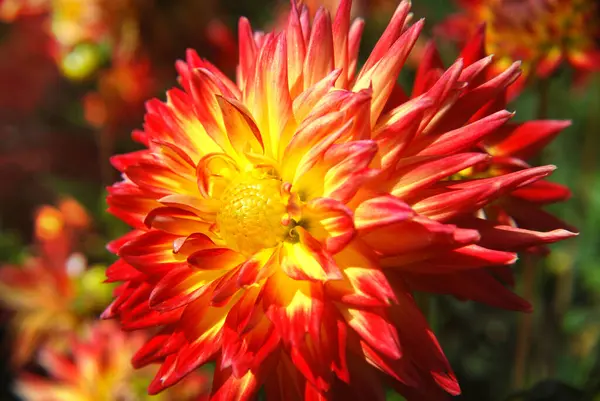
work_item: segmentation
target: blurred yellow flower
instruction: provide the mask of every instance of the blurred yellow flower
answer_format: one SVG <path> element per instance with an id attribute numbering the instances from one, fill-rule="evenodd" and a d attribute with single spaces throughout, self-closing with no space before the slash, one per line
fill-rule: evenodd
<path id="1" fill-rule="evenodd" d="M 600 37 L 600 27 L 597 16 L 598 10 L 598 2 L 589 0 L 525 0 L 521 1 L 501 0 L 457 0 L 462 8 L 460 13 L 449 17 L 439 30 L 446 35 L 460 42 L 468 40 L 477 30 L 481 24 L 485 23 L 487 27 L 487 34 L 485 42 L 488 54 L 494 54 L 496 70 L 501 71 L 518 59 L 523 61 L 524 80 L 533 75 L 543 78 L 548 76 L 563 62 L 568 62 L 581 76 L 600 69 L 600 51 L 597 42 Z"/>

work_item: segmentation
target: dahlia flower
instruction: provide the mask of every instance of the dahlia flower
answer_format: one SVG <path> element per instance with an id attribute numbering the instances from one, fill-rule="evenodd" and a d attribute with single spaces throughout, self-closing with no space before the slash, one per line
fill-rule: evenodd
<path id="1" fill-rule="evenodd" d="M 79 204 L 70 198 L 61 202 L 58 208 L 47 206 L 40 208 L 37 214 L 35 223 L 36 251 L 35 256 L 28 256 L 21 266 L 0 266 L 0 303 L 12 312 L 10 324 L 14 344 L 12 357 L 15 365 L 19 366 L 29 361 L 37 349 L 43 344 L 60 347 L 64 345 L 64 336 L 77 330 L 85 318 L 99 311 L 107 302 L 107 289 L 101 282 L 100 273 L 103 269 L 95 268 L 88 269 L 86 258 L 77 249 L 75 243 L 77 236 L 81 235 L 89 225 L 89 217 Z"/>
<path id="2" fill-rule="evenodd" d="M 64 353 L 45 347 L 40 353 L 40 365 L 46 370 L 47 376 L 44 377 L 29 373 L 22 373 L 16 382 L 16 393 L 26 401 L 89 401 L 124 400 L 141 401 L 150 399 L 145 393 L 143 385 L 144 378 L 152 375 L 152 368 L 135 372 L 129 360 L 136 349 L 146 340 L 143 333 L 126 334 L 109 322 L 101 322 L 87 328 L 86 333 L 80 337 L 71 335 L 69 353 Z M 204 401 L 209 384 L 205 375 L 197 373 L 156 399 L 156 401 Z"/>
<path id="3" fill-rule="evenodd" d="M 544 78 L 550 75 L 563 61 L 569 63 L 580 75 L 584 76 L 591 72 L 600 70 L 600 50 L 597 44 L 600 37 L 600 27 L 596 15 L 598 11 L 596 2 L 588 0 L 526 0 L 517 2 L 508 0 L 458 0 L 462 11 L 448 19 L 441 27 L 441 31 L 448 36 L 464 43 L 484 22 L 487 26 L 488 32 L 486 42 L 487 54 L 494 54 L 496 58 L 494 64 L 497 71 L 501 71 L 517 60 L 522 60 L 523 78 L 520 83 L 522 85 L 527 77 L 534 75 Z"/>
<path id="4" fill-rule="evenodd" d="M 162 364 L 148 391 L 158 393 L 208 362 L 216 362 L 211 400 L 247 400 L 263 386 L 267 400 L 338 399 L 384 399 L 382 381 L 388 381 L 409 400 L 437 400 L 461 390 L 440 347 L 413 298 L 413 290 L 446 294 L 511 310 L 530 311 L 530 305 L 507 288 L 517 250 L 574 236 L 564 229 L 541 232 L 501 224 L 478 213 L 507 194 L 545 178 L 555 166 L 526 167 L 479 179 L 459 174 L 491 158 L 478 145 L 501 132 L 514 114 L 504 110 L 478 116 L 479 111 L 502 94 L 519 76 L 518 62 L 494 79 L 487 80 L 485 70 L 493 60 L 489 57 L 466 64 L 462 58 L 440 74 L 430 74 L 431 84 L 411 99 L 395 82 L 422 28 L 423 20 L 410 24 L 410 2 L 401 1 L 384 33 L 360 70 L 356 66 L 363 21 L 350 21 L 351 0 L 343 0 L 333 18 L 321 8 L 311 22 L 307 8 L 292 6 L 287 24 L 281 32 L 253 32 L 246 18 L 239 21 L 240 60 L 236 84 L 191 50 L 177 65 L 182 89 L 168 90 L 166 102 L 149 100 L 144 129 L 132 135 L 145 149 L 112 158 L 113 165 L 122 173 L 122 180 L 109 188 L 109 211 L 132 226 L 133 230 L 108 246 L 121 258 L 107 270 L 108 282 L 122 282 L 104 316 L 118 318 L 126 331 L 158 326 L 157 333 L 134 355 L 133 365 Z"/>

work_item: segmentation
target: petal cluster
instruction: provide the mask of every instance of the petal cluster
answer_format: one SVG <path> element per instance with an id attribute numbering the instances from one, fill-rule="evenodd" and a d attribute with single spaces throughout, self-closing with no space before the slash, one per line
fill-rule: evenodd
<path id="1" fill-rule="evenodd" d="M 540 151 L 558 135 L 561 131 L 570 126 L 570 121 L 558 120 L 536 120 L 521 122 L 508 121 L 493 134 L 485 137 L 476 147 L 479 151 L 489 154 L 488 158 L 459 172 L 458 177 L 474 179 L 488 178 L 530 168 L 530 161 L 539 155 Z M 505 194 L 492 203 L 485 206 L 476 215 L 497 224 L 511 226 L 517 228 L 549 232 L 548 235 L 563 235 L 567 231 L 577 230 L 542 209 L 548 205 L 567 200 L 572 194 L 567 187 L 544 179 L 531 182 Z M 461 56 L 466 66 L 474 66 L 484 60 L 488 60 L 479 66 L 482 74 L 495 77 L 489 82 L 506 80 L 513 81 L 521 62 L 515 62 L 505 71 L 497 75 L 495 67 L 485 55 L 486 32 L 481 27 L 464 46 Z M 433 85 L 432 77 L 439 76 L 443 68 L 440 56 L 431 42 L 425 49 L 417 73 L 413 97 Z M 495 89 L 495 93 L 488 102 L 469 118 L 470 123 L 505 109 L 514 85 Z M 460 100 L 448 114 L 458 116 L 466 110 L 466 116 L 470 115 L 469 104 Z M 483 86 L 465 90 L 461 97 L 467 99 L 477 91 L 483 90 Z M 482 231 L 482 226 L 473 219 L 462 219 L 463 224 L 476 224 L 472 227 Z M 547 252 L 547 248 L 537 246 L 526 250 Z M 526 249 L 525 243 L 522 249 Z"/>
<path id="2" fill-rule="evenodd" d="M 434 400 L 460 391 L 452 370 L 413 298 L 413 290 L 446 294 L 508 309 L 529 311 L 530 305 L 510 291 L 515 252 L 575 235 L 562 228 L 542 233 L 491 217 L 481 211 L 550 175 L 555 166 L 529 167 L 524 161 L 517 168 L 497 169 L 481 178 L 465 172 L 496 161 L 486 143 L 504 135 L 513 114 L 503 109 L 505 91 L 520 76 L 517 64 L 489 80 L 490 57 L 478 59 L 480 48 L 473 48 L 446 70 L 433 60 L 433 51 L 411 94 L 405 93 L 395 82 L 422 28 L 423 21 L 411 22 L 409 1 L 401 2 L 380 39 L 360 70 L 357 61 L 363 21 L 350 21 L 351 1 L 342 1 L 334 17 L 321 8 L 312 20 L 306 7 L 292 5 L 286 27 L 280 32 L 254 32 L 245 18 L 239 22 L 239 64 L 235 83 L 191 50 L 177 65 L 182 89 L 168 90 L 166 102 L 148 101 L 144 129 L 132 135 L 145 149 L 111 158 L 114 166 L 122 173 L 122 180 L 109 188 L 109 210 L 134 229 L 108 246 L 120 259 L 106 271 L 110 282 L 122 282 L 104 316 L 118 318 L 127 331 L 159 326 L 158 332 L 133 356 L 134 365 L 162 364 L 149 389 L 154 394 L 172 385 L 207 362 L 216 362 L 211 400 L 251 399 L 263 385 L 268 400 L 337 399 L 383 399 L 381 380 L 388 378 L 408 400 Z"/>
<path id="3" fill-rule="evenodd" d="M 486 42 L 487 53 L 496 55 L 496 70 L 501 71 L 517 60 L 522 60 L 525 74 L 519 84 L 523 84 L 526 78 L 532 75 L 544 78 L 550 75 L 563 62 L 569 63 L 583 76 L 591 72 L 600 70 L 600 50 L 597 45 L 597 41 L 600 36 L 600 27 L 597 22 L 595 16 L 598 11 L 596 2 L 587 0 L 526 0 L 518 2 L 503 0 L 478 0 L 474 1 L 458 0 L 462 9 L 460 13 L 452 16 L 440 27 L 441 32 L 458 41 L 464 43 L 476 32 L 481 24 L 486 24 L 488 31 Z"/>

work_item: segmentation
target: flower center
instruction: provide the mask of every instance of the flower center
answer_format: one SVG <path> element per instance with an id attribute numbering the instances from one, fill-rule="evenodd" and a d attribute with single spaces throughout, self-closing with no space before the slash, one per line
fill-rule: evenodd
<path id="1" fill-rule="evenodd" d="M 286 205 L 281 193 L 282 182 L 278 179 L 271 176 L 260 176 L 250 173 L 242 175 L 234 181 L 225 189 L 221 198 L 222 204 L 217 216 L 217 223 L 221 238 L 225 241 L 230 248 L 244 254 L 249 255 L 266 248 L 273 247 L 285 239 L 289 228 L 282 224 L 282 219 L 286 213 Z"/>

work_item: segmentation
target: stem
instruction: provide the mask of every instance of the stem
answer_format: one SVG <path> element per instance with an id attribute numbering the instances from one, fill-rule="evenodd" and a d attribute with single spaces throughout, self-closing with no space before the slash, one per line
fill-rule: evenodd
<path id="1" fill-rule="evenodd" d="M 538 94 L 539 100 L 537 114 L 537 119 L 541 120 L 547 118 L 548 114 L 550 99 L 549 93 L 550 83 L 550 79 L 541 79 L 538 83 Z"/>
<path id="2" fill-rule="evenodd" d="M 513 389 L 522 389 L 526 383 L 527 371 L 529 360 L 533 327 L 533 314 L 524 314 L 520 316 L 517 328 L 517 340 L 514 366 Z M 523 297 L 533 304 L 536 299 L 536 260 L 532 254 L 525 254 L 523 261 Z M 550 83 L 549 79 L 542 79 L 538 81 L 538 102 L 537 119 L 541 120 L 547 118 L 549 108 L 550 96 Z M 541 161 L 539 157 L 533 160 L 533 164 L 537 165 Z"/>
<path id="3" fill-rule="evenodd" d="M 513 389 L 522 389 L 526 383 L 527 367 L 530 352 L 531 342 L 531 336 L 533 324 L 533 314 L 529 313 L 520 314 L 517 330 L 517 339 L 514 368 L 513 385 Z M 523 259 L 523 297 L 534 304 L 535 282 L 535 270 L 536 266 L 534 256 L 527 253 Z"/>
<path id="4" fill-rule="evenodd" d="M 597 162 L 599 153 L 598 150 L 600 146 L 600 139 L 597 133 L 600 126 L 600 119 L 597 113 L 591 112 L 587 116 L 585 127 L 585 132 L 581 152 L 581 173 L 579 176 L 578 190 L 586 209 L 592 206 L 593 201 L 592 194 L 593 185 L 588 184 L 594 179 L 595 173 L 597 169 Z M 596 95 L 589 104 L 589 110 L 597 110 L 600 105 L 600 100 Z"/>

